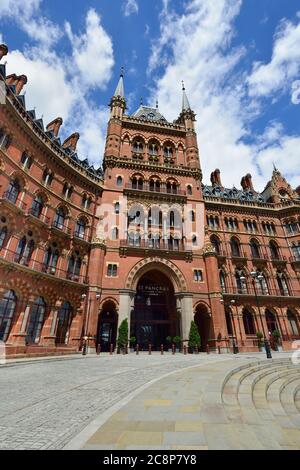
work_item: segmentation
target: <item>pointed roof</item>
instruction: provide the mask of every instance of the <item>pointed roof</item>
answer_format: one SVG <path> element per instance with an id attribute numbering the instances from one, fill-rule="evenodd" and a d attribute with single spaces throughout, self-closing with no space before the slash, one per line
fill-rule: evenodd
<path id="1" fill-rule="evenodd" d="M 188 99 L 185 89 L 185 86 L 183 81 L 182 84 L 182 89 L 183 93 L 182 102 L 182 111 L 191 110 L 191 108 Z"/>
<path id="2" fill-rule="evenodd" d="M 119 81 L 116 89 L 114 95 L 114 97 L 119 97 L 123 99 L 125 99 L 124 84 L 123 78 L 124 76 L 124 72 L 122 68 Z"/>
<path id="3" fill-rule="evenodd" d="M 148 106 L 141 105 L 139 108 L 132 116 L 136 118 L 143 119 L 150 121 L 158 121 L 167 122 L 163 115 L 159 112 L 158 108 L 146 107 Z"/>

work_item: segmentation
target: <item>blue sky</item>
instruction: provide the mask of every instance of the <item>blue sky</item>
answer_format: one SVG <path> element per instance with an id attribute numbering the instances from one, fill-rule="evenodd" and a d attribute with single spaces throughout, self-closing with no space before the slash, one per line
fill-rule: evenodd
<path id="1" fill-rule="evenodd" d="M 242 176 L 250 171 L 256 188 L 261 191 L 271 177 L 273 162 L 296 188 L 300 183 L 300 90 L 300 32 L 300 0 L 78 0 L 74 1 L 42 0 L 0 0 L 0 39 L 8 45 L 10 50 L 7 60 L 8 73 L 25 73 L 29 79 L 26 89 L 27 108 L 35 107 L 38 116 L 43 116 L 45 124 L 57 116 L 64 117 L 62 138 L 74 131 L 80 131 L 79 153 L 82 158 L 88 157 L 96 166 L 101 163 L 108 115 L 107 105 L 116 85 L 121 65 L 125 67 L 125 86 L 129 114 L 139 107 L 141 96 L 146 104 L 153 105 L 158 98 L 160 111 L 171 121 L 179 115 L 181 100 L 181 80 L 185 81 L 190 102 L 197 115 L 198 140 L 205 183 L 209 181 L 209 175 L 216 167 L 220 168 L 224 185 L 238 187 Z"/>

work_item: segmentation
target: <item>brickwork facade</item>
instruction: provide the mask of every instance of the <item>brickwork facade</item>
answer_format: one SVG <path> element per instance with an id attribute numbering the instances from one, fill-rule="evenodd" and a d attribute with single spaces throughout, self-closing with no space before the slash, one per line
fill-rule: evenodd
<path id="1" fill-rule="evenodd" d="M 195 115 L 190 106 L 184 88 L 182 110 L 176 122 L 167 122 L 157 108 L 142 106 L 132 115 L 127 114 L 122 75 L 110 104 L 111 109 L 102 169 L 96 169 L 85 160 L 80 160 L 76 151 L 79 134 L 74 133 L 62 143 L 59 136 L 62 119 L 58 118 L 44 127 L 43 121 L 36 118 L 35 111 L 26 110 L 22 89 L 27 80 L 25 76 L 6 76 L 5 66 L 0 64 L 0 81 L 4 82 L 7 96 L 0 109 L 0 340 L 5 343 L 7 355 L 65 354 L 80 350 L 86 340 L 90 349 L 116 347 L 117 326 L 127 318 L 131 336 L 135 337 L 141 348 L 167 346 L 170 337 L 179 336 L 183 343 L 188 340 L 191 321 L 196 321 L 201 338 L 201 348 L 229 350 L 236 346 L 243 351 L 258 351 L 257 331 L 275 347 L 277 334 L 281 348 L 290 348 L 293 340 L 300 339 L 300 190 L 292 188 L 275 167 L 270 181 L 262 193 L 256 192 L 249 174 L 241 179 L 242 190 L 223 188 L 219 169 L 212 172 L 210 185 L 203 184 L 195 127 Z M 0 46 L 1 58 L 6 52 L 5 46 Z"/>

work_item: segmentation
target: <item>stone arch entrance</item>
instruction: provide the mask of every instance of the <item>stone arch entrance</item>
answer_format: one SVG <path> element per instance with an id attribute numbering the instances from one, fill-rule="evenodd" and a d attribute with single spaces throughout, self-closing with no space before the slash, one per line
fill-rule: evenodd
<path id="1" fill-rule="evenodd" d="M 201 348 L 200 346 L 201 351 L 205 351 L 210 339 L 213 337 L 211 315 L 208 306 L 205 304 L 201 303 L 196 306 L 194 320 L 198 328 L 201 340 Z"/>
<path id="2" fill-rule="evenodd" d="M 147 350 L 150 343 L 153 350 L 159 350 L 162 344 L 167 347 L 167 337 L 173 337 L 180 334 L 179 316 L 177 312 L 174 285 L 168 276 L 156 267 L 155 269 L 146 270 L 140 277 L 137 283 L 133 307 L 131 311 L 130 323 L 131 327 L 130 335 L 135 337 L 137 342 L 141 350 Z"/>
<path id="3" fill-rule="evenodd" d="M 103 303 L 101 308 L 98 322 L 97 337 L 97 348 L 100 344 L 101 348 L 101 351 L 106 352 L 110 351 L 110 345 L 112 344 L 115 350 L 117 337 L 118 317 L 117 308 L 115 303 L 110 299 Z"/>

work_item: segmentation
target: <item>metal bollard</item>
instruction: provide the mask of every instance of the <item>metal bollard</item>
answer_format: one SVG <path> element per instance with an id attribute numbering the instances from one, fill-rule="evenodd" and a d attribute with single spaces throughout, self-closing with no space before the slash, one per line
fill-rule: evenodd
<path id="1" fill-rule="evenodd" d="M 114 354 L 113 353 L 113 344 L 110 344 L 110 355 Z"/>
<path id="2" fill-rule="evenodd" d="M 153 345 L 149 344 L 149 355 L 153 354 L 152 353 L 152 346 Z"/>
<path id="3" fill-rule="evenodd" d="M 221 349 L 219 345 L 218 348 L 218 354 L 221 354 Z"/>
<path id="4" fill-rule="evenodd" d="M 136 355 L 139 355 L 139 344 L 137 344 L 136 347 Z"/>
<path id="5" fill-rule="evenodd" d="M 188 354 L 187 353 L 187 347 L 188 346 L 184 345 L 184 355 Z"/>
<path id="6" fill-rule="evenodd" d="M 176 345 L 172 344 L 172 354 L 175 355 L 176 349 L 175 350 L 175 346 Z"/>
<path id="7" fill-rule="evenodd" d="M 165 354 L 164 353 L 164 346 L 165 345 L 161 344 L 161 355 Z"/>
<path id="8" fill-rule="evenodd" d="M 206 350 L 207 354 L 210 354 L 209 346 L 207 343 Z"/>
<path id="9" fill-rule="evenodd" d="M 82 351 L 82 355 L 87 355 L 87 342 L 85 341 L 83 345 Z"/>
<path id="10" fill-rule="evenodd" d="M 99 355 L 101 354 L 101 346 L 99 343 L 97 346 L 97 351 L 96 349 L 97 355 Z"/>

